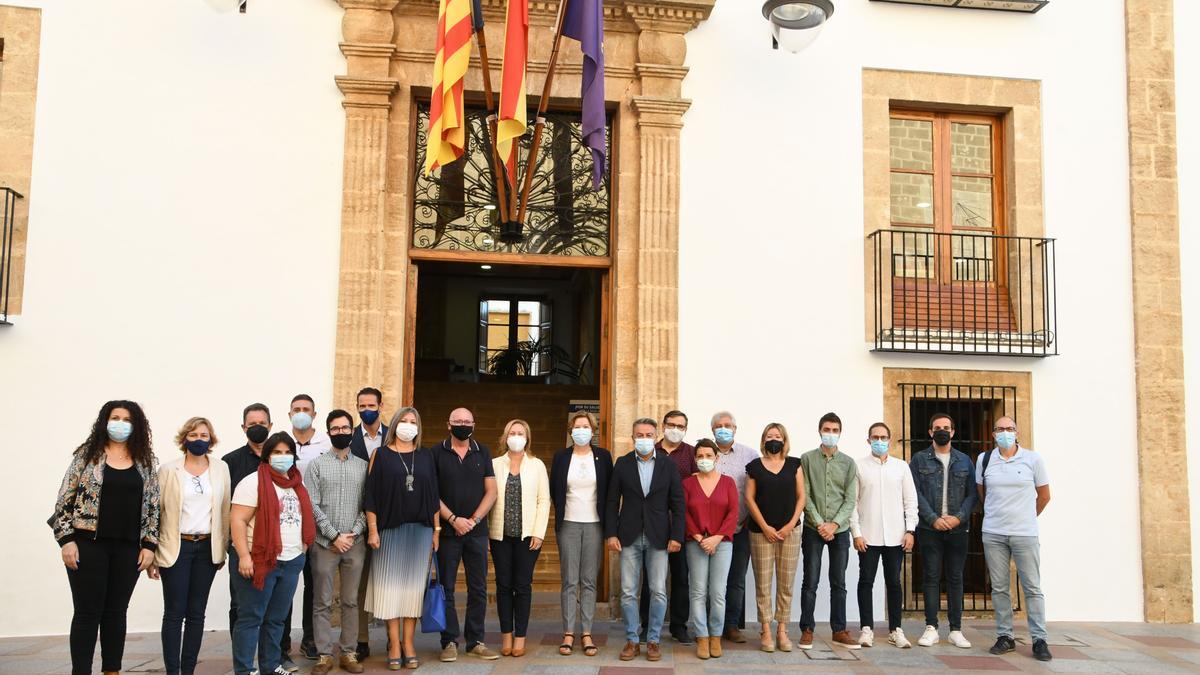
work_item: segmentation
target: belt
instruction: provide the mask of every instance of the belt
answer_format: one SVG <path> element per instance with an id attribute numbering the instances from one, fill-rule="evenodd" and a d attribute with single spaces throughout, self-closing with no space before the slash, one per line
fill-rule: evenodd
<path id="1" fill-rule="evenodd" d="M 181 534 L 180 536 L 181 540 L 188 541 L 202 541 L 207 540 L 211 538 L 211 534 Z"/>

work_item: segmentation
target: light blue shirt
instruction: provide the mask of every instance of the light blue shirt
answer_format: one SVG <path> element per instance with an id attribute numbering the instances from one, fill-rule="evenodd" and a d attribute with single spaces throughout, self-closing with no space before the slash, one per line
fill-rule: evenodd
<path id="1" fill-rule="evenodd" d="M 985 487 L 984 517 L 981 532 L 1006 536 L 1039 536 L 1036 504 L 1037 488 L 1048 484 L 1049 480 L 1042 456 L 1031 450 L 1018 446 L 1017 452 L 1006 460 L 998 449 L 992 451 L 985 477 L 983 470 L 983 460 L 987 453 L 979 455 L 976 466 L 976 482 Z"/>
<path id="2" fill-rule="evenodd" d="M 652 453 L 648 458 L 644 459 L 639 456 L 636 458 L 643 495 L 647 497 L 651 485 L 655 463 L 655 453 Z"/>

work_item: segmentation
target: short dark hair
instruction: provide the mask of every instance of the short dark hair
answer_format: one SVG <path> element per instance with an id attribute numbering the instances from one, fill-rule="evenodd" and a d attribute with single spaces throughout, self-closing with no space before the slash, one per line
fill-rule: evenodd
<path id="1" fill-rule="evenodd" d="M 259 403 L 252 403 L 244 408 L 243 413 L 243 423 L 244 425 L 249 412 L 260 411 L 265 413 L 270 423 L 271 417 L 269 409 L 265 404 Z"/>
<path id="2" fill-rule="evenodd" d="M 372 387 L 364 387 L 357 392 L 356 397 L 356 404 L 357 402 L 357 398 L 366 395 L 375 395 L 377 404 L 382 404 L 382 393 L 379 389 Z"/>
<path id="3" fill-rule="evenodd" d="M 341 409 L 335 409 L 328 414 L 326 420 L 326 428 L 327 432 L 331 428 L 333 420 L 334 420 L 340 417 L 346 417 L 350 422 L 351 426 L 353 426 L 353 418 L 349 412 Z"/>
<path id="4" fill-rule="evenodd" d="M 704 448 L 709 448 L 715 453 L 720 453 L 719 448 L 714 440 L 706 438 L 702 438 L 697 440 L 694 447 L 695 449 Z"/>
<path id="5" fill-rule="evenodd" d="M 673 417 L 680 416 L 685 419 L 685 424 L 688 423 L 688 418 L 686 414 L 681 411 L 677 410 L 671 410 L 664 415 L 663 420 L 663 424 L 665 425 L 667 419 Z"/>
<path id="6" fill-rule="evenodd" d="M 637 426 L 648 425 L 657 430 L 658 426 L 657 422 L 653 418 L 643 417 L 635 420 L 632 426 L 631 430 L 636 429 Z"/>
<path id="7" fill-rule="evenodd" d="M 315 411 L 315 402 L 310 395 L 301 393 L 294 396 L 292 400 L 290 401 L 289 406 L 294 405 L 296 401 L 306 401 L 310 403 Z"/>
<path id="8" fill-rule="evenodd" d="M 941 419 L 947 419 L 950 423 L 950 427 L 953 431 L 954 427 L 954 420 L 949 414 L 941 412 L 936 413 L 930 418 L 929 427 L 931 430 L 934 426 L 935 422 Z"/>
<path id="9" fill-rule="evenodd" d="M 832 412 L 828 412 L 821 417 L 818 424 L 818 430 L 827 422 L 831 422 L 836 423 L 839 427 L 839 429 L 843 427 L 842 421 L 836 413 Z"/>
<path id="10" fill-rule="evenodd" d="M 274 450 L 281 444 L 285 444 L 293 456 L 297 456 L 297 451 L 295 442 L 290 435 L 284 432 L 277 432 L 269 437 L 264 443 L 262 451 L 262 457 L 266 458 L 270 457 Z"/>
<path id="11" fill-rule="evenodd" d="M 876 422 L 871 425 L 868 430 L 868 435 L 870 435 L 873 430 L 878 427 L 884 428 L 889 438 L 891 437 L 891 431 L 887 424 L 883 422 Z"/>

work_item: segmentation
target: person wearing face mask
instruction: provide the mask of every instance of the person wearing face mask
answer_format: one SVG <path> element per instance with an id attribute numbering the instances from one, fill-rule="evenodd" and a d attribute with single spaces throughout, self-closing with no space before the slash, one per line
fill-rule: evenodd
<path id="1" fill-rule="evenodd" d="M 901 629 L 902 611 L 901 572 L 905 553 L 912 551 L 918 516 L 917 492 L 911 472 L 903 462 L 889 456 L 890 430 L 884 422 L 877 422 L 868 429 L 868 439 L 871 455 L 857 460 L 858 474 L 858 488 L 856 505 L 851 517 L 850 528 L 854 546 L 859 555 L 859 580 L 857 590 L 861 630 L 859 644 L 866 648 L 874 645 L 873 619 L 873 587 L 879 564 L 882 558 L 886 590 L 889 643 L 900 648 L 912 647 Z"/>
<path id="2" fill-rule="evenodd" d="M 596 586 L 602 555 L 606 496 L 612 469 L 611 454 L 606 450 L 592 445 L 596 419 L 590 412 L 576 411 L 568 420 L 569 446 L 555 453 L 550 474 L 550 491 L 555 513 L 555 523 L 562 585 L 561 598 L 564 638 L 558 649 L 560 655 L 569 656 L 573 653 L 577 615 L 582 629 L 580 640 L 585 656 L 595 656 L 599 653 L 591 634 L 596 602 Z"/>
<path id="3" fill-rule="evenodd" d="M 694 447 L 698 472 L 682 481 L 686 512 L 685 520 L 686 554 L 689 559 L 689 582 L 690 616 L 699 659 L 718 658 L 723 654 L 721 636 L 724 628 L 726 588 L 728 569 L 732 555 L 732 541 L 740 509 L 737 490 L 733 479 L 716 471 L 716 444 L 708 439 L 700 439 Z"/>
<path id="4" fill-rule="evenodd" d="M 140 572 L 151 567 L 159 540 L 160 516 L 160 491 L 149 425 L 140 405 L 131 401 L 107 401 L 95 419 L 88 437 L 74 452 L 58 492 L 53 513 L 47 521 L 54 534 L 70 584 L 74 611 L 69 640 L 73 675 L 90 675 L 99 630 L 103 673 L 120 672 L 124 647 L 128 604 Z"/>
<path id="5" fill-rule="evenodd" d="M 612 551 L 620 553 L 621 609 L 628 641 L 619 656 L 622 661 L 631 660 L 640 654 L 638 598 L 643 570 L 648 577 L 651 594 L 647 640 L 647 659 L 654 662 L 661 659 L 660 634 L 666 611 L 667 555 L 681 550 L 685 531 L 685 505 L 680 478 L 673 462 L 665 455 L 654 451 L 657 423 L 652 418 L 640 418 L 632 425 L 634 452 L 622 456 L 615 462 L 607 496 L 605 524 L 608 546 Z"/>
<path id="6" fill-rule="evenodd" d="M 371 387 L 365 387 L 356 394 L 356 404 L 360 419 L 360 424 L 354 428 L 351 450 L 354 455 L 366 461 L 370 460 L 376 450 L 380 447 L 389 427 L 382 422 L 382 392 L 378 389 Z"/>
<path id="7" fill-rule="evenodd" d="M 465 621 L 461 628 L 467 654 L 485 660 L 496 660 L 500 655 L 485 645 L 484 623 L 487 601 L 486 577 L 489 527 L 486 519 L 497 499 L 498 488 L 493 465 L 487 447 L 473 439 L 475 421 L 471 410 L 458 408 L 451 412 L 447 425 L 450 436 L 434 448 L 442 519 L 449 524 L 441 539 L 438 561 L 440 578 L 446 594 L 446 628 L 441 634 L 442 662 L 457 661 L 460 626 L 454 602 L 455 587 L 460 562 L 466 575 L 467 597 Z"/>
<path id="8" fill-rule="evenodd" d="M 675 641 L 687 645 L 693 644 L 688 628 L 690 606 L 688 572 L 688 557 L 686 551 L 682 550 L 668 555 L 669 578 L 668 597 L 668 622 L 670 634 Z M 677 410 L 673 410 L 664 415 L 662 436 L 654 449 L 665 454 L 674 462 L 682 481 L 697 473 L 694 447 L 683 440 L 686 434 L 688 422 L 686 414 Z M 648 620 L 650 594 L 646 579 L 643 579 L 640 612 L 644 636 Z"/>
<path id="9" fill-rule="evenodd" d="M 859 649 L 860 645 L 846 630 L 846 597 L 845 574 L 849 558 L 850 540 L 849 523 L 857 499 L 857 470 L 854 460 L 837 449 L 843 424 L 835 413 L 830 412 L 821 417 L 818 426 L 821 442 L 819 447 L 803 454 L 800 459 L 803 472 L 805 493 L 807 497 L 801 543 L 803 558 L 801 636 L 799 648 L 812 650 L 815 625 L 815 606 L 821 571 L 823 548 L 829 548 L 830 622 L 833 643 L 847 649 Z"/>
<path id="10" fill-rule="evenodd" d="M 741 631 L 745 629 L 745 596 L 746 578 L 750 560 L 749 515 L 745 493 L 747 480 L 746 466 L 759 457 L 758 451 L 747 445 L 735 441 L 737 426 L 735 417 L 729 411 L 720 411 L 712 416 L 710 425 L 718 449 L 716 463 L 717 471 L 733 479 L 738 490 L 740 507 L 738 525 L 733 538 L 732 553 L 726 595 L 726 613 L 723 638 L 731 642 L 740 644 L 747 642 Z"/>
<path id="11" fill-rule="evenodd" d="M 968 456 L 952 447 L 954 428 L 953 420 L 947 414 L 937 413 L 931 417 L 929 431 L 933 444 L 913 456 L 909 464 L 918 498 L 917 548 L 922 558 L 925 617 L 926 627 L 917 644 L 926 647 L 936 645 L 940 640 L 938 629 L 938 612 L 941 602 L 940 589 L 943 569 L 945 574 L 950 644 L 967 650 L 971 645 L 961 631 L 963 600 L 963 571 L 966 560 L 970 519 L 978 500 L 972 463 Z"/>
<path id="12" fill-rule="evenodd" d="M 289 414 L 291 427 L 285 431 L 296 443 L 297 456 L 296 465 L 302 477 L 310 463 L 327 452 L 332 448 L 328 434 L 314 427 L 316 411 L 313 399 L 308 394 L 296 394 L 290 403 Z M 314 640 L 313 613 L 313 583 L 310 557 L 306 557 L 306 563 L 302 573 L 303 586 L 302 597 L 302 639 L 299 652 L 308 660 L 317 660 L 319 656 Z M 293 673 L 299 670 L 290 659 L 291 644 L 290 631 L 292 625 L 292 613 L 290 610 L 286 619 L 283 643 L 284 666 Z"/>
<path id="13" fill-rule="evenodd" d="M 285 618 L 291 607 L 300 573 L 305 565 L 306 552 L 316 537 L 316 527 L 309 496 L 297 467 L 295 443 L 287 433 L 275 433 L 263 445 L 263 461 L 256 472 L 243 479 L 234 489 L 231 511 L 231 533 L 234 549 L 229 558 L 238 598 L 238 620 L 233 631 L 232 651 L 235 675 L 248 675 L 253 672 L 257 652 L 258 674 L 282 675 L 290 672 L 282 666 L 281 635 L 285 629 Z"/>
<path id="14" fill-rule="evenodd" d="M 496 586 L 496 603 L 502 635 L 501 655 L 519 657 L 525 654 L 525 643 L 530 613 L 534 568 L 542 546 L 548 524 L 550 505 L 549 482 L 544 463 L 532 455 L 530 427 L 524 420 L 514 419 L 506 424 L 500 439 L 500 446 L 508 451 L 493 460 L 493 469 L 497 479 L 498 495 L 489 517 L 489 534 Z"/>
<path id="15" fill-rule="evenodd" d="M 1003 654 L 1015 650 L 1010 582 L 1010 568 L 1014 564 L 1023 589 L 1033 654 L 1039 661 L 1050 661 L 1052 656 L 1048 646 L 1045 619 L 1045 599 L 1040 584 L 1040 551 L 1037 519 L 1050 501 L 1049 481 L 1043 458 L 1040 454 L 1018 444 L 1016 421 L 1009 417 L 1000 417 L 994 425 L 995 448 L 979 456 L 975 475 L 978 493 L 983 503 L 982 542 L 990 577 L 997 632 L 996 644 L 989 650 L 992 654 Z"/>
<path id="16" fill-rule="evenodd" d="M 318 659 L 311 675 L 326 675 L 333 667 L 338 653 L 334 651 L 335 642 L 331 623 L 334 578 L 340 576 L 340 633 L 338 666 L 348 673 L 362 673 L 364 668 L 357 658 L 358 615 L 357 594 L 366 556 L 366 546 L 363 535 L 366 528 L 366 519 L 362 507 L 368 463 L 349 452 L 353 431 L 351 414 L 343 410 L 334 410 L 326 417 L 326 427 L 333 449 L 313 460 L 304 475 L 305 486 L 309 493 L 316 530 L 316 540 L 310 551 L 314 601 L 313 623 Z"/>
<path id="17" fill-rule="evenodd" d="M 168 675 L 191 675 L 195 670 L 202 642 L 207 602 L 215 574 L 225 563 L 229 532 L 231 484 L 227 463 L 210 461 L 211 449 L 218 443 L 210 421 L 202 417 L 192 417 L 186 421 L 174 439 L 183 456 L 160 466 L 158 474 L 161 496 L 160 538 L 153 565 L 146 572 L 151 579 L 161 579 L 164 603 L 161 631 L 164 666 Z"/>
<path id="18" fill-rule="evenodd" d="M 761 439 L 762 457 L 751 462 L 747 467 L 746 503 L 750 514 L 750 542 L 755 580 L 761 651 L 774 652 L 777 644 L 781 651 L 790 652 L 793 646 L 787 632 L 787 624 L 791 619 L 792 594 L 800 552 L 801 534 L 795 531 L 802 518 L 806 499 L 800 459 L 789 456 L 790 444 L 786 428 L 781 423 L 772 423 L 765 426 Z M 772 637 L 771 626 L 772 618 L 777 622 L 776 634 Z M 775 590 L 773 612 L 771 593 L 773 581 Z"/>

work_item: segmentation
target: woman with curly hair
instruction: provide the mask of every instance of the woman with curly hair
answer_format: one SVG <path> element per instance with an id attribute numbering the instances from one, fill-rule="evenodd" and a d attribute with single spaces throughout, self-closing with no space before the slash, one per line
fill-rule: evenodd
<path id="1" fill-rule="evenodd" d="M 149 425 L 140 406 L 133 401 L 113 400 L 101 407 L 86 441 L 77 448 L 60 486 L 53 514 L 48 522 L 60 547 L 72 593 L 74 609 L 69 640 L 73 675 L 87 675 L 91 670 L 97 634 L 99 630 L 103 673 L 120 672 L 126 633 L 126 611 L 139 573 L 152 565 L 159 538 L 159 487 Z"/>

